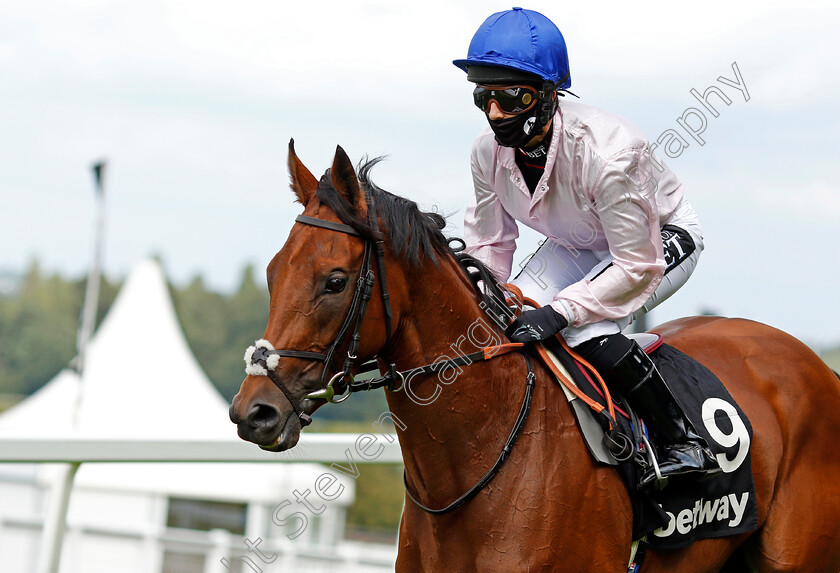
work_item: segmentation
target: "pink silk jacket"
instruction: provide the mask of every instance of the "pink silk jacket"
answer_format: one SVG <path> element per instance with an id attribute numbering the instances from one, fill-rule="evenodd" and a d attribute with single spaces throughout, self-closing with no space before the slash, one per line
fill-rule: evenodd
<path id="1" fill-rule="evenodd" d="M 562 100 L 553 121 L 553 132 L 544 172 L 532 197 L 515 162 L 515 149 L 498 146 L 489 127 L 478 136 L 472 148 L 471 164 L 475 193 L 465 213 L 464 233 L 468 252 L 484 262 L 502 282 L 510 277 L 520 222 L 569 249 L 594 251 L 601 260 L 611 255 L 614 263 L 592 281 L 579 281 L 560 291 L 551 305 L 575 327 L 603 320 L 614 320 L 626 317 L 640 308 L 661 282 L 665 267 L 660 227 L 671 222 L 683 196 L 683 186 L 669 169 L 652 154 L 647 140 L 637 127 L 625 119 L 600 109 L 574 101 Z"/>

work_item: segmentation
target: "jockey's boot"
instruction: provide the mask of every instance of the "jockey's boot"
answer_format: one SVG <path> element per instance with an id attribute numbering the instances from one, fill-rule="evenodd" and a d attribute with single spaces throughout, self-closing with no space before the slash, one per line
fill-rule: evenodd
<path id="1" fill-rule="evenodd" d="M 658 461 L 660 472 L 663 478 L 687 474 L 710 474 L 720 472 L 720 467 L 704 439 L 698 435 L 650 358 L 633 340 L 631 346 L 623 357 L 606 372 L 610 382 L 616 386 L 633 407 L 637 408 L 644 418 L 652 422 L 655 433 L 658 437 L 661 454 Z M 650 466 L 642 476 L 638 488 L 644 489 L 656 483 L 658 479 L 654 469 Z"/>

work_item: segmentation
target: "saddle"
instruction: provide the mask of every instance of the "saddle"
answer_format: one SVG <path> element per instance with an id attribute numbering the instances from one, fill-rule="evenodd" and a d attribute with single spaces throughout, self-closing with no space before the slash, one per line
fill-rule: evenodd
<path id="1" fill-rule="evenodd" d="M 757 529 L 757 509 L 749 448 L 752 438 L 752 428 L 746 416 L 716 376 L 696 360 L 666 343 L 657 334 L 643 333 L 629 335 L 649 354 L 699 435 L 707 441 L 723 471 L 701 480 L 673 480 L 662 488 L 644 492 L 637 490 L 638 481 L 645 469 L 656 462 L 655 434 L 621 397 L 614 397 L 615 428 L 604 411 L 596 412 L 597 406 L 608 407 L 605 394 L 585 364 L 578 360 L 554 338 L 542 343 L 546 352 L 539 352 L 543 360 L 553 362 L 551 370 L 566 378 L 558 380 L 571 406 L 588 449 L 596 462 L 615 467 L 623 478 L 633 505 L 633 540 L 645 539 L 647 546 L 666 549 L 683 547 L 699 539 L 740 534 Z M 570 382 L 575 388 L 566 387 Z"/>

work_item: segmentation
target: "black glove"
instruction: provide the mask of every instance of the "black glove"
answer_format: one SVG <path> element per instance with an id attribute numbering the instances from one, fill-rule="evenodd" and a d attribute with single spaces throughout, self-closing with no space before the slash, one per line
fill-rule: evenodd
<path id="1" fill-rule="evenodd" d="M 525 311 L 506 328 L 505 333 L 511 341 L 524 343 L 542 340 L 549 338 L 557 333 L 568 325 L 567 320 L 553 309 L 549 304 L 537 309 Z"/>

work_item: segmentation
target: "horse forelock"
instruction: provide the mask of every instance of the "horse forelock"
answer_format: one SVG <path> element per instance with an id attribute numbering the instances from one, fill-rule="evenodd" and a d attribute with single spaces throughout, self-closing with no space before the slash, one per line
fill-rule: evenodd
<path id="1" fill-rule="evenodd" d="M 452 254 L 442 230 L 446 225 L 446 218 L 440 214 L 422 211 L 414 201 L 394 195 L 378 187 L 370 178 L 370 170 L 384 158 L 378 157 L 370 160 L 363 159 L 357 169 L 360 187 L 368 200 L 368 205 L 372 203 L 375 207 L 382 233 L 388 238 L 388 244 L 391 250 L 408 262 L 418 263 L 425 255 L 437 264 L 437 256 L 448 256 Z M 361 213 L 342 196 L 335 187 L 329 169 L 320 180 L 316 194 L 321 203 L 331 208 L 342 222 L 351 226 L 365 238 L 375 240 L 382 238 L 373 227 L 366 214 Z"/>

